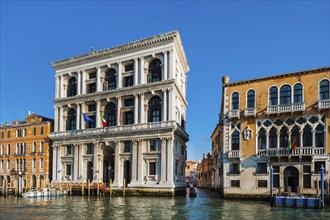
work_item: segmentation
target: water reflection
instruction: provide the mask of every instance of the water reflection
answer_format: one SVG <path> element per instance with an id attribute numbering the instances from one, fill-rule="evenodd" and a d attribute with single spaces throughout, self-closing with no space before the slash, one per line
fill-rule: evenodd
<path id="1" fill-rule="evenodd" d="M 328 206 L 323 213 L 318 210 L 276 208 L 271 212 L 268 202 L 264 202 L 221 200 L 218 195 L 208 191 L 201 190 L 197 198 L 181 197 L 172 198 L 170 197 L 116 197 L 112 198 L 106 197 L 85 197 L 49 198 L 27 199 L 11 197 L 4 198 L 0 197 L 0 219 L 80 219 L 78 220 L 87 219 L 200 219 L 204 220 L 215 219 L 305 219 L 330 219 L 330 209 Z"/>

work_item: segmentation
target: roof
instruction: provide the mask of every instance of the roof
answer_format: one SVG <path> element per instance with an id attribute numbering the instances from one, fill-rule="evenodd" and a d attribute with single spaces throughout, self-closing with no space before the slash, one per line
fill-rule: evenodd
<path id="1" fill-rule="evenodd" d="M 251 79 L 247 80 L 243 80 L 229 83 L 224 85 L 225 87 L 232 86 L 249 83 L 260 81 L 268 80 L 269 79 L 282 78 L 294 76 L 300 75 L 307 74 L 315 72 L 330 71 L 330 66 L 326 66 L 328 67 L 324 67 L 313 69 L 300 71 L 284 73 L 275 75 L 258 78 Z"/>
<path id="2" fill-rule="evenodd" d="M 188 73 L 189 68 L 184 50 L 182 44 L 180 36 L 178 30 L 168 32 L 161 34 L 152 36 L 144 39 L 138 40 L 128 43 L 100 50 L 95 51 L 70 58 L 65 59 L 49 63 L 54 69 L 60 69 L 69 66 L 75 65 L 89 61 L 103 58 L 103 57 L 115 55 L 127 52 L 131 50 L 136 50 L 141 48 L 153 46 L 159 44 L 166 42 L 176 42 L 180 48 L 179 49 L 179 55 L 186 67 Z"/>

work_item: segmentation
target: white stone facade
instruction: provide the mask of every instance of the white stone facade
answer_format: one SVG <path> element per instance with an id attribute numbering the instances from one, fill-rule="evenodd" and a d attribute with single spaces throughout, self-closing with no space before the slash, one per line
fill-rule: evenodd
<path id="1" fill-rule="evenodd" d="M 187 103 L 186 98 L 186 74 L 189 68 L 178 31 L 174 31 L 130 43 L 51 63 L 56 70 L 55 103 L 55 127 L 51 137 L 53 141 L 53 164 L 54 182 L 71 180 L 76 183 L 89 181 L 108 183 L 112 179 L 114 187 L 123 187 L 125 178 L 128 187 L 137 188 L 146 188 L 173 189 L 184 186 L 184 169 L 186 158 L 186 143 L 189 137 L 185 130 L 186 112 Z M 85 122 L 82 112 L 89 116 L 95 123 Z M 101 115 L 103 115 L 109 126 L 103 126 Z"/>

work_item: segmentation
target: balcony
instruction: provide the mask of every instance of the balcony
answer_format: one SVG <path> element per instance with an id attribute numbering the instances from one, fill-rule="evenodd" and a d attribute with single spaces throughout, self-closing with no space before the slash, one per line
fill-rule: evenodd
<path id="1" fill-rule="evenodd" d="M 98 128 L 94 128 L 81 130 L 77 130 L 65 131 L 53 133 L 49 136 L 55 141 L 58 140 L 69 139 L 73 139 L 82 138 L 82 139 L 94 137 L 114 137 L 118 135 L 128 135 L 141 134 L 141 132 L 145 133 L 154 132 L 169 131 L 178 130 L 182 134 L 189 140 L 189 135 L 174 121 L 165 121 L 163 122 L 159 122 L 145 123 L 135 124 L 120 126 L 115 126 Z"/>
<path id="2" fill-rule="evenodd" d="M 305 103 L 294 103 L 290 104 L 285 104 L 273 106 L 267 106 L 267 114 L 277 114 L 291 112 L 296 112 L 305 111 Z"/>
<path id="3" fill-rule="evenodd" d="M 238 118 L 239 119 L 240 118 L 240 114 L 239 110 L 230 110 L 228 113 L 228 117 L 229 119 L 234 118 Z"/>
<path id="4" fill-rule="evenodd" d="M 232 150 L 234 151 L 229 151 L 228 154 L 228 158 L 240 158 L 241 154 L 240 156 L 240 150 Z"/>
<path id="5" fill-rule="evenodd" d="M 255 117 L 256 115 L 256 109 L 254 108 L 247 108 L 246 110 L 245 108 L 244 115 L 246 117 Z"/>
<path id="6" fill-rule="evenodd" d="M 321 148 L 305 147 L 300 147 L 293 150 L 291 150 L 291 151 L 286 148 L 273 148 L 260 150 L 259 149 L 257 154 L 259 157 L 264 156 L 272 157 L 281 156 L 290 156 L 288 155 L 297 156 L 306 156 L 323 155 L 326 153 L 325 148 Z"/>
<path id="7" fill-rule="evenodd" d="M 319 100 L 318 104 L 318 108 L 319 110 L 328 109 L 330 108 L 330 99 L 326 100 Z"/>

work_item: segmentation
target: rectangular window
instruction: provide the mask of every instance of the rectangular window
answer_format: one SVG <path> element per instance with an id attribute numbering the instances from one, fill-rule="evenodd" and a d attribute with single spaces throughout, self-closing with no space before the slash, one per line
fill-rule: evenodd
<path id="1" fill-rule="evenodd" d="M 240 174 L 240 164 L 238 163 L 234 163 L 230 164 L 230 174 Z"/>
<path id="2" fill-rule="evenodd" d="M 273 177 L 273 182 L 274 180 L 273 185 L 275 187 L 280 187 L 280 181 L 279 174 L 274 174 Z"/>
<path id="3" fill-rule="evenodd" d="M 322 161 L 320 162 L 315 162 L 314 165 L 314 173 L 316 174 L 320 174 L 321 172 L 321 170 L 320 170 L 323 164 L 324 169 L 324 173 L 326 171 L 325 162 L 326 161 Z"/>
<path id="4" fill-rule="evenodd" d="M 92 144 L 88 144 L 87 147 L 87 154 L 93 154 L 94 149 L 94 145 Z"/>
<path id="5" fill-rule="evenodd" d="M 40 168 L 43 169 L 44 167 L 44 159 L 42 157 L 40 160 Z"/>
<path id="6" fill-rule="evenodd" d="M 303 173 L 311 173 L 311 166 L 309 166 L 305 165 L 304 167 L 303 165 Z"/>
<path id="7" fill-rule="evenodd" d="M 88 87 L 87 93 L 92 93 L 96 92 L 96 83 L 92 83 L 88 84 L 88 85 L 87 89 Z"/>
<path id="8" fill-rule="evenodd" d="M 36 166 L 36 159 L 34 157 L 32 166 L 35 170 Z"/>
<path id="9" fill-rule="evenodd" d="M 156 175 L 156 162 L 150 162 L 149 165 L 149 175 Z"/>
<path id="10" fill-rule="evenodd" d="M 71 154 L 72 156 L 72 145 L 70 145 L 66 147 L 66 155 L 70 156 Z"/>
<path id="11" fill-rule="evenodd" d="M 123 84 L 124 84 L 123 87 L 126 87 L 133 86 L 133 76 L 126 76 L 128 77 L 124 77 Z"/>
<path id="12" fill-rule="evenodd" d="M 71 176 L 71 164 L 66 164 L 66 176 Z"/>
<path id="13" fill-rule="evenodd" d="M 150 146 L 150 151 L 156 151 L 157 149 L 157 140 L 152 140 L 149 142 Z"/>
<path id="14" fill-rule="evenodd" d="M 10 131 L 8 131 L 7 134 L 7 138 L 10 138 Z"/>
<path id="15" fill-rule="evenodd" d="M 44 127 L 41 127 L 40 130 L 40 134 L 43 135 L 44 133 Z"/>
<path id="16" fill-rule="evenodd" d="M 127 153 L 131 152 L 131 142 L 129 141 L 125 141 L 124 144 L 124 152 Z"/>
<path id="17" fill-rule="evenodd" d="M 124 99 L 124 107 L 129 107 L 134 106 L 134 98 L 130 98 L 128 99 Z"/>
<path id="18" fill-rule="evenodd" d="M 267 180 L 258 180 L 258 187 L 267 187 Z"/>
<path id="19" fill-rule="evenodd" d="M 134 66 L 133 63 L 131 64 L 125 65 L 125 72 L 129 72 L 134 70 Z"/>
<path id="20" fill-rule="evenodd" d="M 134 112 L 132 111 L 127 111 L 129 112 L 124 112 L 124 125 L 126 125 L 133 124 L 134 122 Z"/>
<path id="21" fill-rule="evenodd" d="M 311 188 L 311 175 L 303 175 L 303 188 Z"/>
<path id="22" fill-rule="evenodd" d="M 96 72 L 93 72 L 89 74 L 89 79 L 95 79 L 96 77 Z"/>
<path id="23" fill-rule="evenodd" d="M 260 174 L 267 174 L 267 163 L 258 163 L 257 168 L 257 173 Z"/>
<path id="24" fill-rule="evenodd" d="M 4 132 L 1 133 L 1 138 L 4 139 Z"/>
<path id="25" fill-rule="evenodd" d="M 231 187 L 240 187 L 240 180 L 231 180 Z"/>
<path id="26" fill-rule="evenodd" d="M 36 142 L 33 142 L 32 147 L 32 153 L 35 153 L 36 151 Z"/>

